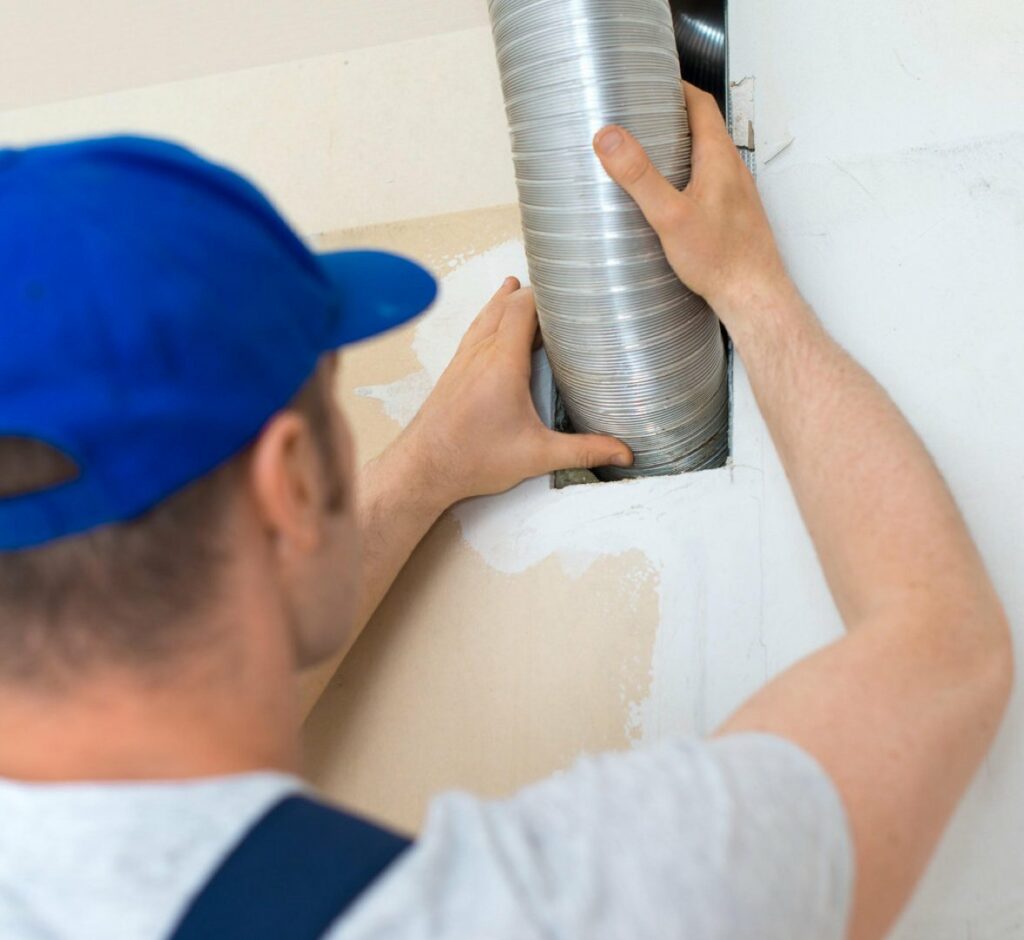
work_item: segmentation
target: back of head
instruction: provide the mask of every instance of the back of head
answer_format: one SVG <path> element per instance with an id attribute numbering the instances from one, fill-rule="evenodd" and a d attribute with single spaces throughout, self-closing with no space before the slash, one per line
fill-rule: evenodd
<path id="1" fill-rule="evenodd" d="M 301 411 L 329 465 L 333 463 L 329 393 L 319 364 L 344 345 L 392 328 L 424 310 L 437 293 L 432 276 L 410 260 L 376 251 L 311 252 L 261 192 L 237 174 L 167 141 L 112 137 L 0 152 L 0 675 L 29 677 L 94 661 L 156 662 L 195 642 L 239 548 L 232 535 L 232 514 L 260 462 L 276 413 Z M 301 467 L 317 459 L 306 445 Z M 317 491 L 329 503 L 330 489 Z"/>
<path id="2" fill-rule="evenodd" d="M 0 680 L 48 681 L 66 672 L 94 664 L 113 664 L 143 668 L 171 661 L 194 645 L 209 640 L 206 614 L 221 600 L 225 569 L 242 547 L 233 544 L 229 518 L 247 471 L 251 446 L 135 518 L 19 551 L 0 551 Z M 75 462 L 54 447 L 29 437 L 0 437 L 0 501 L 64 484 L 78 473 Z M 339 479 L 331 441 L 330 390 L 322 374 L 317 372 L 288 406 L 307 420 L 329 479 Z"/>

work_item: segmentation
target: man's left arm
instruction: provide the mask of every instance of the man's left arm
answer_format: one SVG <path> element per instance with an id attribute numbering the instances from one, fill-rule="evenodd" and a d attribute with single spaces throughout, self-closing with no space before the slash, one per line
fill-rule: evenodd
<path id="1" fill-rule="evenodd" d="M 586 434 L 561 434 L 546 427 L 537 414 L 530 394 L 531 356 L 537 336 L 537 317 L 532 290 L 509 277 L 471 325 L 452 360 L 418 414 L 392 445 L 362 469 L 357 480 L 357 509 L 363 542 L 361 596 L 355 628 L 343 650 L 302 678 L 303 711 L 309 712 L 420 541 L 447 508 L 465 498 L 502 492 L 528 478 L 568 467 L 627 466 L 633 461 L 628 446 L 612 438 Z"/>

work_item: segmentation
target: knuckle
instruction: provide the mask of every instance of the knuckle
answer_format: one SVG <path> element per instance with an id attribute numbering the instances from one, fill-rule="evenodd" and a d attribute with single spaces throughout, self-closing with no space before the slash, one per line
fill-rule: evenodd
<path id="1" fill-rule="evenodd" d="M 620 174 L 622 181 L 628 185 L 634 185 L 642 180 L 649 171 L 651 164 L 645 154 L 634 152 L 625 157 L 621 167 Z"/>
<path id="2" fill-rule="evenodd" d="M 574 467 L 588 468 L 592 466 L 597 460 L 596 456 L 590 447 L 584 446 L 576 450 Z"/>

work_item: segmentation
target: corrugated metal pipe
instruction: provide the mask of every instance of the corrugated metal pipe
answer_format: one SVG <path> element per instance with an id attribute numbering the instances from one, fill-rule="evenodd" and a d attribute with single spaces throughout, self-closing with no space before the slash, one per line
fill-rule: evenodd
<path id="1" fill-rule="evenodd" d="M 668 265 L 656 236 L 630 197 L 608 178 L 592 150 L 592 135 L 609 122 L 625 126 L 639 139 L 660 171 L 681 189 L 690 175 L 690 140 L 671 14 L 667 0 L 488 0 L 510 131 L 529 268 L 547 353 L 565 408 L 576 430 L 616 435 L 633 449 L 636 464 L 627 470 L 605 468 L 598 474 L 606 479 L 671 473 L 722 465 L 728 449 L 728 380 L 725 350 L 718 320 L 700 297 L 685 289 Z"/>

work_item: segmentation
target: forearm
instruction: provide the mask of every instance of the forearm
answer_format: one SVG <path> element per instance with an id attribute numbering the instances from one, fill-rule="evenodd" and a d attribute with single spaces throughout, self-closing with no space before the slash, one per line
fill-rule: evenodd
<path id="1" fill-rule="evenodd" d="M 360 476 L 359 514 L 362 543 L 362 575 L 357 634 L 371 617 L 414 550 L 452 500 L 424 480 L 423 467 L 416 457 L 415 449 L 406 445 L 405 438 L 400 438 L 392 447 L 364 466 Z"/>
<path id="2" fill-rule="evenodd" d="M 958 612 L 980 612 L 998 606 L 982 564 L 954 501 L 919 438 L 877 382 L 830 338 L 790 282 L 786 281 L 750 301 L 741 319 L 724 311 L 763 415 L 774 440 L 843 619 L 852 628 L 898 605 L 938 611 L 956 619 Z"/>
<path id="3" fill-rule="evenodd" d="M 467 331 L 455 355 L 418 414 L 393 445 L 361 471 L 357 489 L 359 527 L 363 542 L 361 595 L 356 622 L 348 643 L 328 662 L 304 678 L 301 693 L 307 714 L 420 540 L 447 507 L 463 499 L 502 492 L 525 479 L 567 467 L 591 467 L 611 464 L 625 466 L 633 459 L 627 447 L 616 439 L 590 434 L 561 434 L 546 427 L 536 412 L 530 393 L 531 353 L 538 330 L 536 309 L 531 289 L 523 289 L 515 278 L 507 278 Z"/>
<path id="4" fill-rule="evenodd" d="M 921 610 L 946 611 L 951 617 L 998 612 L 998 606 L 980 560 L 951 497 L 920 441 L 876 382 L 828 337 L 788 278 L 754 182 L 735 149 L 713 98 L 688 86 L 687 103 L 694 144 L 693 177 L 682 194 L 660 175 L 637 142 L 621 128 L 605 128 L 595 139 L 596 150 L 610 176 L 629 192 L 659 235 L 668 260 L 685 283 L 708 300 L 727 327 L 746 366 L 756 396 L 789 477 L 843 618 L 852 627 L 876 615 L 883 606 L 915 599 Z"/>
<path id="5" fill-rule="evenodd" d="M 362 548 L 360 595 L 352 631 L 341 648 L 327 661 L 309 672 L 302 680 L 303 713 L 307 715 L 374 613 L 412 553 L 448 505 L 448 499 L 437 489 L 430 486 L 410 440 L 404 434 L 381 454 L 366 464 L 359 473 L 356 489 L 357 514 Z"/>
<path id="6" fill-rule="evenodd" d="M 990 744 L 1007 701 L 1012 667 L 1007 626 L 985 570 L 949 492 L 919 439 L 878 384 L 830 339 L 791 285 L 748 309 L 749 320 L 733 320 L 733 335 L 844 621 L 853 634 L 793 666 L 741 706 L 719 731 L 765 730 L 789 738 L 814 755 L 836 783 L 846 806 L 858 859 L 857 891 L 849 936 L 855 940 L 882 936 L 913 888 L 957 802 Z"/>
<path id="7" fill-rule="evenodd" d="M 949 816 L 992 739 L 1009 694 L 1012 660 L 1006 620 L 954 501 L 920 441 L 877 383 L 830 339 L 788 279 L 754 182 L 739 158 L 713 98 L 687 86 L 687 101 L 693 133 L 693 179 L 682 194 L 659 174 L 634 139 L 618 128 L 597 135 L 597 149 L 609 174 L 632 195 L 660 236 L 667 257 L 681 279 L 710 302 L 731 334 L 780 455 L 842 617 L 852 633 L 786 670 L 739 707 L 718 733 L 758 730 L 790 739 L 814 757 L 833 779 L 845 807 L 857 857 L 856 895 L 849 937 L 878 940 L 906 901 Z"/>

